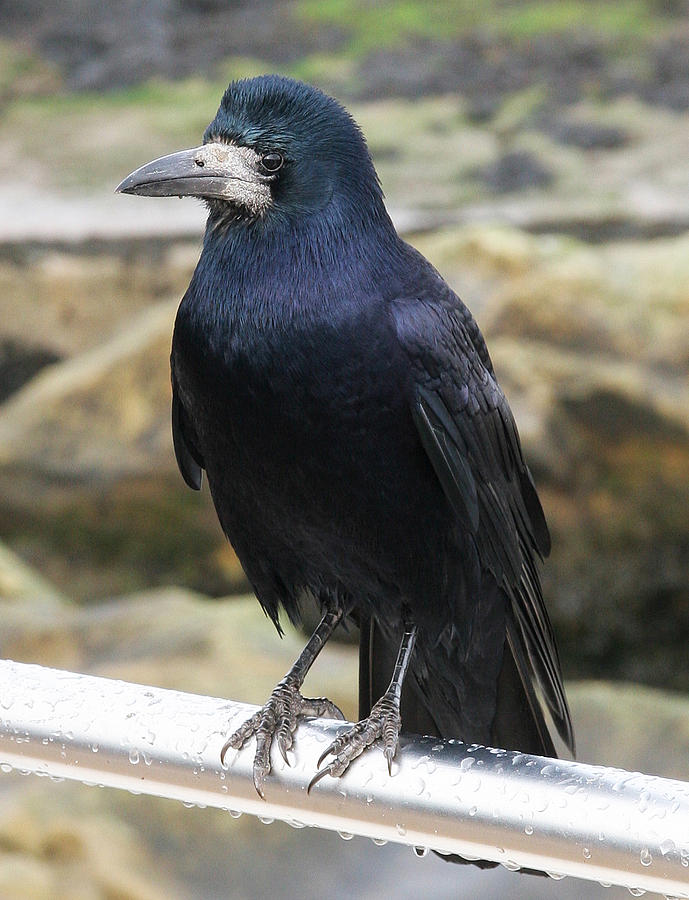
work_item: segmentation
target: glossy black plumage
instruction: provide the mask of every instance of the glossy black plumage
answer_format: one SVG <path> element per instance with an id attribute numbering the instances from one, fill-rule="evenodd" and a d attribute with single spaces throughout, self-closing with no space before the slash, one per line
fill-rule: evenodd
<path id="1" fill-rule="evenodd" d="M 485 343 L 470 312 L 425 259 L 397 236 L 385 208 L 373 166 L 358 127 L 337 103 L 316 90 L 286 79 L 266 77 L 231 84 L 204 139 L 217 144 L 251 148 L 254 160 L 269 152 L 284 163 L 279 172 L 255 176 L 261 183 L 253 209 L 209 192 L 209 219 L 201 257 L 177 317 L 172 348 L 173 430 L 179 468 L 190 487 L 199 488 L 204 469 L 219 518 L 264 608 L 277 627 L 280 605 L 297 621 L 300 598 L 307 594 L 362 620 L 361 714 L 365 716 L 387 685 L 403 628 L 412 624 L 419 630 L 402 701 L 402 728 L 550 755 L 555 754 L 541 706 L 545 704 L 563 740 L 573 749 L 574 740 L 551 626 L 543 603 L 536 564 L 550 550 L 549 534 L 508 404 L 498 384 Z"/>

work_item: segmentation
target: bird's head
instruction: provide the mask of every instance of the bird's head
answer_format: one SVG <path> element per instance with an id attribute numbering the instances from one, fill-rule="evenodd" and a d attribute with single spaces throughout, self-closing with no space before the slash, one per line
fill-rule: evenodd
<path id="1" fill-rule="evenodd" d="M 341 105 L 317 89 L 300 82 L 277 76 L 263 76 L 230 83 L 215 117 L 206 130 L 201 146 L 164 156 L 137 169 L 116 188 L 118 192 L 154 196 L 192 196 L 208 200 L 212 219 L 229 222 L 263 222 L 269 225 L 286 224 L 329 208 L 347 216 L 352 211 L 373 216 L 382 209 L 382 193 L 363 137 L 356 123 Z"/>

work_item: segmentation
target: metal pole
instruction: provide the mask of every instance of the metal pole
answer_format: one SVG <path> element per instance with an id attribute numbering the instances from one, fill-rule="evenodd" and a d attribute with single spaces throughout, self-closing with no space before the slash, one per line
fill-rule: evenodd
<path id="1" fill-rule="evenodd" d="M 543 758 L 427 738 L 403 738 L 390 777 L 383 754 L 375 748 L 356 761 L 342 779 L 325 778 L 307 795 L 306 790 L 319 754 L 344 725 L 331 721 L 307 721 L 298 726 L 291 768 L 273 753 L 274 772 L 265 783 L 265 801 L 258 798 L 252 782 L 253 746 L 228 754 L 228 769 L 220 766 L 220 751 L 228 733 L 256 709 L 245 704 L 0 660 L 0 767 L 92 783 L 277 819 L 498 862 L 509 868 L 525 867 L 607 883 L 689 899 L 689 783 L 612 769 Z"/>

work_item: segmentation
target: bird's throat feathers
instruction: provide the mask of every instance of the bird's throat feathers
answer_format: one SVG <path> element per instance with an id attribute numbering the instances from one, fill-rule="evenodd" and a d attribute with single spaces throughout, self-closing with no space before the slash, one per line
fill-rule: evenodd
<path id="1" fill-rule="evenodd" d="M 316 214 L 296 222 L 276 224 L 262 221 L 218 223 L 211 212 L 206 230 L 203 250 L 187 296 L 187 302 L 204 307 L 207 315 L 214 309 L 217 315 L 253 320 L 258 324 L 274 321 L 286 322 L 297 316 L 334 314 L 344 305 L 368 302 L 393 288 L 397 280 L 396 271 L 405 250 L 381 202 L 380 208 L 368 213 L 360 208 L 348 216 L 332 204 Z"/>

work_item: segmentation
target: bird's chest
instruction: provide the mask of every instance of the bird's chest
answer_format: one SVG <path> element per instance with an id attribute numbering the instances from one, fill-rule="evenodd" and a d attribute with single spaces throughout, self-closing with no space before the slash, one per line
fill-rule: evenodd
<path id="1" fill-rule="evenodd" d="M 173 355 L 185 405 L 191 412 L 211 481 L 222 479 L 231 471 L 237 491 L 247 485 L 255 497 L 257 491 L 277 498 L 286 491 L 299 494 L 339 475 L 352 479 L 352 466 L 372 465 L 364 457 L 373 452 L 378 459 L 386 435 L 391 433 L 402 406 L 402 387 L 396 373 L 387 325 L 380 309 L 356 310 L 327 315 L 257 320 L 228 314 L 211 329 L 187 324 L 177 330 Z"/>

